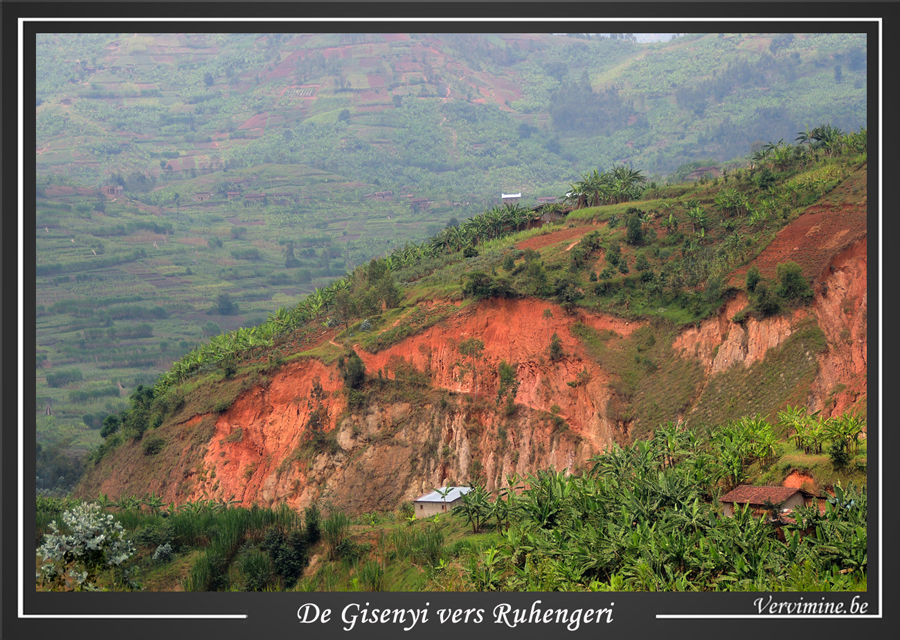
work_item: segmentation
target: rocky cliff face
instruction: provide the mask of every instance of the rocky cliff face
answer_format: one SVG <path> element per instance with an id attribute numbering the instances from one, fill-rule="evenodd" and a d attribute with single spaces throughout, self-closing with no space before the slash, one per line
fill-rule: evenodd
<path id="1" fill-rule="evenodd" d="M 699 327 L 685 330 L 673 343 L 673 348 L 688 356 L 696 357 L 703 364 L 708 375 L 724 372 L 737 363 L 747 367 L 764 360 L 768 351 L 783 344 L 803 320 L 813 317 L 825 335 L 828 343 L 827 350 L 818 357 L 818 374 L 810 389 L 807 404 L 811 411 L 823 411 L 824 416 L 837 415 L 865 400 L 867 386 L 866 372 L 867 342 L 867 241 L 865 237 L 836 254 L 816 282 L 813 304 L 790 315 L 759 319 L 751 318 L 739 323 L 731 319 L 748 304 L 747 296 L 742 293 L 725 305 L 715 319 L 705 321 Z"/>
<path id="2" fill-rule="evenodd" d="M 576 322 L 627 337 L 642 324 L 581 311 L 571 314 L 548 302 L 531 299 L 485 301 L 463 308 L 446 320 L 377 354 L 357 349 L 370 378 L 392 379 L 398 370 L 414 370 L 431 380 L 429 386 L 372 383 L 365 406 L 349 410 L 338 367 L 310 358 L 289 363 L 271 376 L 267 385 L 247 389 L 225 412 L 203 416 L 178 416 L 157 430 L 167 440 L 166 461 L 137 454 L 139 444 L 125 445 L 87 475 L 79 491 L 83 495 L 157 492 L 168 502 L 233 497 L 245 504 L 285 501 L 294 508 L 325 500 L 353 512 L 390 509 L 440 485 L 478 480 L 494 490 L 508 473 L 524 474 L 543 468 L 572 469 L 626 436 L 607 415 L 613 376 L 586 351 L 571 330 Z M 744 294 L 732 299 L 717 316 L 680 332 L 671 347 L 683 358 L 696 358 L 705 369 L 706 381 L 736 365 L 750 367 L 786 341 L 801 323 L 813 316 L 827 338 L 827 348 L 818 357 L 818 372 L 808 392 L 808 406 L 829 416 L 865 404 L 867 338 L 866 237 L 836 253 L 815 283 L 814 303 L 789 315 L 735 322 L 732 318 L 748 303 Z M 509 417 L 497 400 L 500 360 L 516 365 L 516 413 Z M 460 355 L 457 345 L 471 335 L 484 341 L 484 356 L 474 361 L 475 375 L 467 367 L 473 363 Z M 561 340 L 563 357 L 551 361 L 548 348 L 554 331 Z M 321 435 L 311 434 L 311 420 L 320 425 Z"/>

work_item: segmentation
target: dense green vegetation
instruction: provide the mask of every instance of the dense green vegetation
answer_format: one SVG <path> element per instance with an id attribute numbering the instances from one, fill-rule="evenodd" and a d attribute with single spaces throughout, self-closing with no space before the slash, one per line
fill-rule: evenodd
<path id="1" fill-rule="evenodd" d="M 370 591 L 457 590 L 567 591 L 580 590 L 697 591 L 821 591 L 866 589 L 866 489 L 840 483 L 854 477 L 850 457 L 859 455 L 861 421 L 852 415 L 821 421 L 789 406 L 775 426 L 758 417 L 743 419 L 700 433 L 670 424 L 657 430 L 653 438 L 594 457 L 589 468 L 569 475 L 547 470 L 525 478 L 510 477 L 495 497 L 478 484 L 449 515 L 416 521 L 407 502 L 397 513 L 374 513 L 352 518 L 330 507 L 308 507 L 303 517 L 285 507 L 248 509 L 210 501 L 168 507 L 153 495 L 140 499 L 125 496 L 114 504 L 102 496 L 89 507 L 99 514 L 104 509 L 115 534 L 117 562 L 101 562 L 106 556 L 56 556 L 51 552 L 56 535 L 80 536 L 68 513 L 86 509 L 73 500 L 37 498 L 39 555 L 46 567 L 37 581 L 40 589 L 172 589 L 178 582 L 186 590 L 366 590 Z M 771 467 L 793 447 L 775 437 L 776 428 L 789 430 L 795 443 L 810 452 L 828 441 L 846 456 L 832 455 L 835 488 L 822 513 L 817 506 L 798 507 L 786 521 L 775 503 L 759 516 L 740 508 L 732 519 L 719 513 L 718 497 L 739 483 L 750 481 L 757 462 Z M 313 555 L 318 558 L 316 571 L 304 571 Z"/>

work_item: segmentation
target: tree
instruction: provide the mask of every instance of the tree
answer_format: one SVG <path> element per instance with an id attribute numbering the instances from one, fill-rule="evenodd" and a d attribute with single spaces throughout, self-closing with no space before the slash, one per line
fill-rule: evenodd
<path id="1" fill-rule="evenodd" d="M 211 73 L 207 71 L 204 75 L 204 84 L 208 87 L 209 87 L 214 83 L 214 79 Z"/>
<path id="2" fill-rule="evenodd" d="M 788 300 L 795 299 L 800 299 L 807 300 L 813 297 L 813 291 L 806 279 L 804 278 L 802 268 L 796 262 L 791 261 L 784 263 L 779 263 L 776 268 L 776 272 L 780 282 L 778 289 L 778 294 L 782 297 Z"/>
<path id="3" fill-rule="evenodd" d="M 351 115 L 349 109 L 342 109 L 338 116 L 338 121 L 343 122 L 349 122 Z"/>
<path id="4" fill-rule="evenodd" d="M 475 361 L 483 356 L 484 342 L 477 338 L 471 337 L 461 342 L 458 347 L 459 353 L 464 357 L 471 358 L 471 370 L 473 374 L 473 382 L 475 390 L 475 398 L 477 401 L 477 370 Z"/>
<path id="5" fill-rule="evenodd" d="M 228 293 L 221 293 L 217 298 L 215 309 L 219 315 L 231 315 L 236 314 L 239 308 L 238 304 L 232 301 Z"/>
<path id="6" fill-rule="evenodd" d="M 564 355 L 560 339 L 557 333 L 555 331 L 551 338 L 549 349 L 549 356 L 551 361 L 555 362 L 561 359 Z"/>
<path id="7" fill-rule="evenodd" d="M 285 268 L 293 268 L 298 267 L 300 263 L 295 256 L 294 251 L 294 245 L 292 241 L 287 241 L 284 252 L 285 258 Z"/>
<path id="8" fill-rule="evenodd" d="M 477 533 L 483 522 L 491 516 L 491 506 L 488 499 L 489 494 L 482 485 L 476 484 L 471 490 L 462 496 L 458 505 L 453 508 L 452 513 L 455 515 L 463 515 L 473 527 L 473 534 Z"/>
<path id="9" fill-rule="evenodd" d="M 643 241 L 643 231 L 640 216 L 636 213 L 629 213 L 626 219 L 626 241 L 632 245 L 640 245 Z"/>
<path id="10" fill-rule="evenodd" d="M 104 418 L 100 434 L 103 439 L 107 438 L 117 432 L 121 424 L 121 420 L 119 416 L 115 414 L 110 414 Z"/>
<path id="11" fill-rule="evenodd" d="M 349 291 L 345 290 L 339 290 L 335 296 L 335 306 L 336 314 L 340 323 L 344 325 L 345 330 L 349 330 L 349 322 L 356 314 L 357 310 Z"/>
<path id="12" fill-rule="evenodd" d="M 699 205 L 691 208 L 687 211 L 687 215 L 692 224 L 692 232 L 696 232 L 697 227 L 704 228 L 706 225 L 705 211 Z"/>

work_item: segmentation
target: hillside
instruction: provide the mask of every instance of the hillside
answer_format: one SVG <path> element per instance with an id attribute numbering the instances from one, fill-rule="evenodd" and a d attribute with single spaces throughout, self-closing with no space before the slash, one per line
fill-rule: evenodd
<path id="1" fill-rule="evenodd" d="M 78 489 L 79 497 L 156 494 L 177 504 L 206 497 L 302 507 L 324 500 L 351 513 L 390 510 L 437 485 L 478 482 L 495 491 L 510 473 L 527 474 L 542 469 L 576 471 L 608 447 L 645 438 L 670 421 L 697 431 L 757 414 L 774 423 L 785 408 L 800 405 L 824 418 L 866 410 L 867 297 L 865 132 L 843 136 L 826 154 L 821 144 L 776 146 L 753 167 L 728 173 L 727 179 L 641 190 L 639 195 L 603 196 L 607 203 L 570 209 L 559 222 L 527 227 L 496 210 L 444 232 L 418 248 L 409 246 L 361 268 L 254 330 L 241 330 L 188 354 L 151 387 L 138 387 L 129 410 L 109 429 Z M 779 484 L 794 468 L 779 466 Z M 470 238 L 453 247 L 454 233 Z"/>
<path id="2" fill-rule="evenodd" d="M 100 445 L 102 421 L 125 410 L 137 386 L 150 384 L 187 353 L 219 335 L 263 325 L 276 308 L 288 308 L 376 257 L 391 255 L 408 262 L 404 247 L 417 247 L 497 206 L 501 193 L 522 193 L 519 205 L 530 210 L 542 200 L 560 200 L 589 171 L 625 165 L 648 179 L 642 198 L 654 215 L 669 216 L 654 201 L 674 203 L 664 184 L 734 171 L 781 138 L 789 141 L 816 122 L 854 130 L 866 125 L 866 40 L 863 34 L 686 34 L 664 43 L 544 34 L 66 34 L 39 35 L 35 117 L 37 354 L 35 419 L 40 446 L 39 489 L 65 491 L 77 473 L 71 455 Z M 778 207 L 808 205 L 809 185 L 796 184 L 791 202 L 764 204 L 767 217 Z M 694 288 L 708 274 L 682 269 L 683 285 Z M 617 314 L 633 313 L 610 298 L 602 308 Z M 732 245 L 731 253 L 757 250 Z"/>

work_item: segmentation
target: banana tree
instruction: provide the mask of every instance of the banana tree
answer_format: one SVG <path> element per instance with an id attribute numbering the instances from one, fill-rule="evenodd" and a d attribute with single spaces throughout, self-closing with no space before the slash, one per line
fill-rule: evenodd
<path id="1" fill-rule="evenodd" d="M 697 205 L 687 211 L 687 215 L 692 224 L 692 232 L 697 232 L 697 227 L 704 228 L 706 225 L 706 218 L 704 210 L 698 205 Z"/>
<path id="2" fill-rule="evenodd" d="M 476 484 L 471 490 L 462 496 L 459 503 L 453 508 L 452 514 L 464 516 L 469 524 L 473 526 L 473 534 L 477 533 L 484 521 L 489 517 L 491 510 L 488 493 L 482 485 Z"/>

